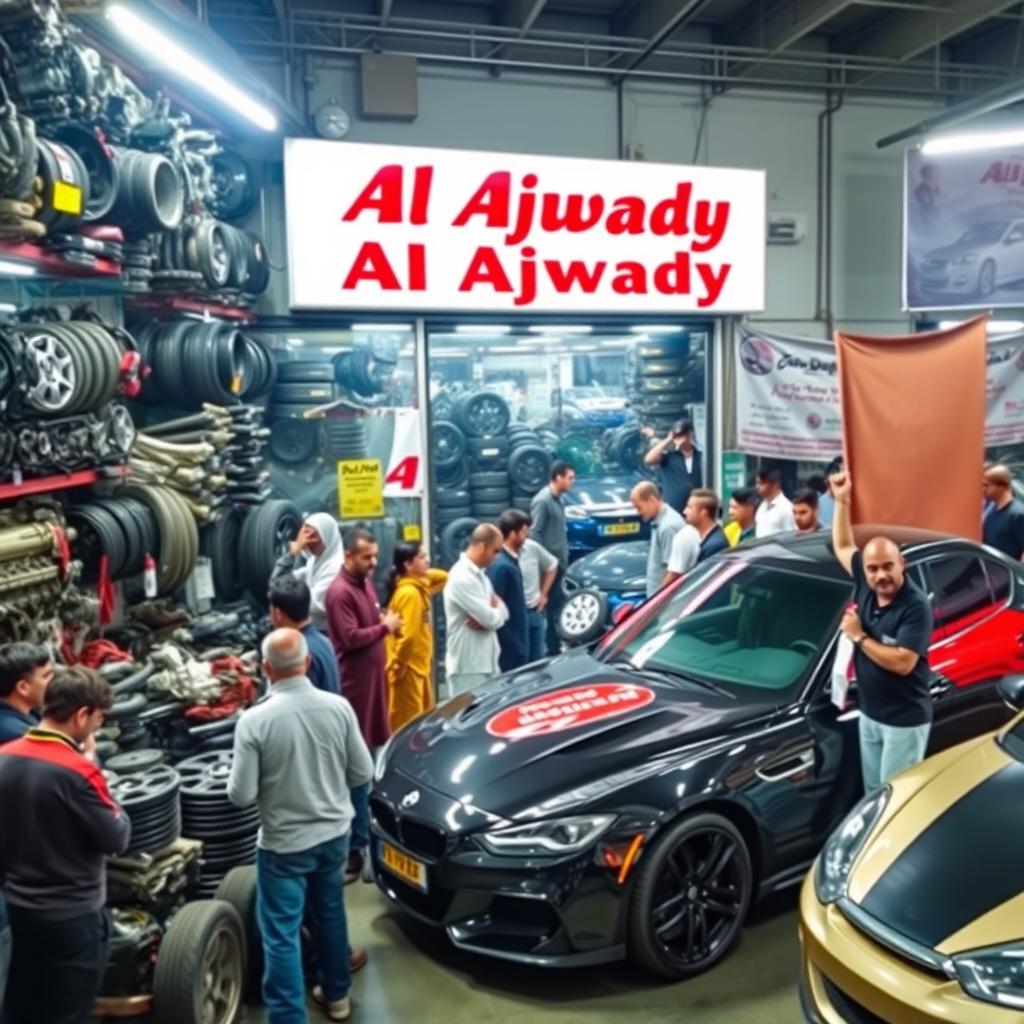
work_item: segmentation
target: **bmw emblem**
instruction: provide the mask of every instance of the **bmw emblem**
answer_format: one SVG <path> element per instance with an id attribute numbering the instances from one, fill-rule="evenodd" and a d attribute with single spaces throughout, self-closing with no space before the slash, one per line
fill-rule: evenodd
<path id="1" fill-rule="evenodd" d="M 404 796 L 401 801 L 401 809 L 409 809 L 415 806 L 418 802 L 420 798 L 420 794 L 418 790 L 413 790 Z"/>

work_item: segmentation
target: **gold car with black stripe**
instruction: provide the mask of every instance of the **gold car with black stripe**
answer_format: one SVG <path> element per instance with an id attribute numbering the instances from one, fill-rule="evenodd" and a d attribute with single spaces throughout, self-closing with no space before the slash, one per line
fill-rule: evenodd
<path id="1" fill-rule="evenodd" d="M 863 799 L 830 838 L 803 885 L 800 904 L 801 971 L 800 994 L 805 1018 L 815 1024 L 1024 1024 L 1024 714 L 1005 728 L 948 750 L 895 777 L 888 785 Z M 1024 677 L 1010 677 L 999 685 L 1004 698 L 1017 710 L 1024 709 Z"/>

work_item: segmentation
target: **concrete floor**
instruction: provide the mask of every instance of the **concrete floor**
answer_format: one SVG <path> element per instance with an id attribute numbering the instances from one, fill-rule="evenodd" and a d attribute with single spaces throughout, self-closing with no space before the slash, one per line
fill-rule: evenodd
<path id="1" fill-rule="evenodd" d="M 705 1024 L 794 1024 L 801 1019 L 795 984 L 798 966 L 795 890 L 757 910 L 745 931 L 740 946 L 712 972 L 683 983 L 662 984 L 625 963 L 567 971 L 544 971 L 454 951 L 442 934 L 396 915 L 374 885 L 357 883 L 345 889 L 352 943 L 369 949 L 370 963 L 353 979 L 353 1021 L 380 1024 L 528 1024 L 539 1021 L 561 1024 L 617 1022 L 630 1018 L 638 1024 L 676 1024 L 688 1020 Z M 250 1010 L 245 1024 L 265 1024 L 266 1014 Z M 327 1019 L 310 1003 L 310 1022 Z"/>

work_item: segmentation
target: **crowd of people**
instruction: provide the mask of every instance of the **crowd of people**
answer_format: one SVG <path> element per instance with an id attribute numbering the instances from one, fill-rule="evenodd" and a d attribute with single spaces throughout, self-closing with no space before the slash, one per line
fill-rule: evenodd
<path id="1" fill-rule="evenodd" d="M 548 482 L 533 499 L 530 512 L 510 508 L 494 523 L 480 523 L 449 573 L 433 567 L 421 543 L 396 544 L 381 605 L 374 583 L 380 549 L 372 533 L 359 527 L 342 534 L 332 515 L 308 516 L 289 551 L 276 565 L 269 589 L 270 632 L 262 644 L 262 662 L 270 693 L 239 719 L 228 795 L 237 806 L 259 806 L 257 917 L 264 945 L 263 994 L 271 1024 L 297 1024 L 307 1019 L 301 931 L 312 934 L 317 976 L 312 995 L 334 1022 L 349 1018 L 351 975 L 367 963 L 367 951 L 349 946 L 342 884 L 368 877 L 369 789 L 375 756 L 393 732 L 434 706 L 432 599 L 442 594 L 447 626 L 444 668 L 449 695 L 459 694 L 561 649 L 556 629 L 569 553 L 564 500 L 575 479 L 572 465 L 556 461 Z M 106 903 L 105 857 L 126 850 L 131 830 L 96 761 L 94 735 L 115 699 L 102 674 L 82 667 L 56 669 L 46 649 L 19 642 L 0 648 L 0 815 L 5 822 L 23 820 L 30 807 L 34 827 L 0 829 L 0 1000 L 7 1024 L 86 1024 L 102 978 L 110 930 Z M 857 602 L 842 618 L 861 690 L 861 752 L 868 789 L 923 755 L 930 723 L 926 662 L 931 620 L 927 598 L 904 575 L 898 548 L 882 536 L 858 552 L 850 525 L 850 482 L 836 462 L 823 485 L 784 495 L 779 472 L 767 466 L 756 474 L 755 487 L 733 490 L 724 527 L 719 496 L 704 485 L 702 458 L 689 423 L 680 421 L 667 438 L 652 443 L 646 460 L 657 475 L 634 486 L 630 500 L 651 531 L 645 586 L 650 597 L 708 558 L 751 539 L 831 528 L 834 551 L 857 585 Z M 1003 465 L 984 470 L 984 540 L 1018 561 L 1024 556 L 1024 506 L 1013 497 L 1011 474 Z"/>

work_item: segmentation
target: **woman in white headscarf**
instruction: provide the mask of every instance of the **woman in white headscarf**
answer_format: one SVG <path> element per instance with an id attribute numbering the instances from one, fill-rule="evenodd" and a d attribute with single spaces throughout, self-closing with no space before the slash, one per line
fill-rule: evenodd
<path id="1" fill-rule="evenodd" d="M 328 588 L 340 571 L 345 557 L 338 523 L 331 514 L 320 512 L 307 517 L 286 554 L 281 556 L 276 563 L 272 579 L 290 572 L 307 584 L 311 594 L 311 618 L 314 625 L 326 632 L 326 617 L 324 604 Z"/>

